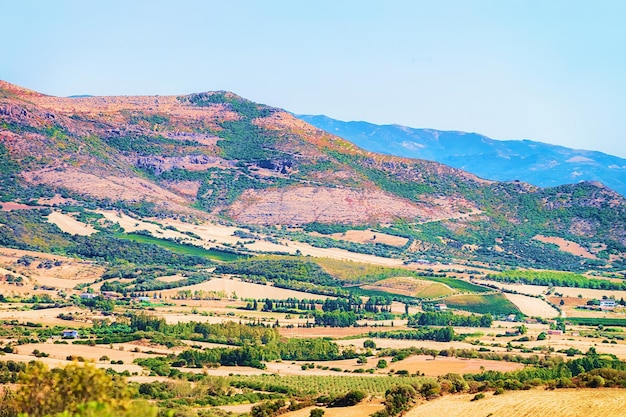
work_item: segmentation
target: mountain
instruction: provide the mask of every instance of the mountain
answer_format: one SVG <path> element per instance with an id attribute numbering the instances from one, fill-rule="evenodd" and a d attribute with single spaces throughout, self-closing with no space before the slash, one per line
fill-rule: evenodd
<path id="1" fill-rule="evenodd" d="M 626 250 L 626 199 L 599 183 L 587 182 L 542 189 L 522 182 L 494 182 L 437 162 L 371 153 L 309 124 L 278 108 L 257 104 L 224 90 L 178 96 L 52 97 L 0 81 L 0 200 L 33 206 L 68 206 L 91 210 L 99 208 L 122 210 L 143 217 L 176 217 L 189 221 L 220 221 L 286 238 L 411 260 L 424 258 L 492 263 L 566 269 L 604 268 L 623 269 Z M 0 245 L 62 249 L 64 236 L 52 236 L 49 227 L 19 213 L 7 220 L 0 219 Z M 350 244 L 328 234 L 367 227 L 405 239 L 402 247 L 375 243 Z M 571 244 L 581 248 L 581 255 L 566 248 Z"/>
<path id="2" fill-rule="evenodd" d="M 454 131 L 444 131 L 429 129 L 416 129 L 398 125 L 379 125 L 363 122 L 344 122 L 324 116 L 298 115 L 297 117 L 321 129 L 343 138 L 369 151 L 412 158 L 432 160 L 473 173 L 480 177 L 496 181 L 508 181 L 519 180 L 542 187 L 548 187 L 583 181 L 597 181 L 626 196 L 626 159 L 593 151 L 579 150 L 527 140 L 512 140 L 506 141 L 494 140 L 479 134 Z"/>

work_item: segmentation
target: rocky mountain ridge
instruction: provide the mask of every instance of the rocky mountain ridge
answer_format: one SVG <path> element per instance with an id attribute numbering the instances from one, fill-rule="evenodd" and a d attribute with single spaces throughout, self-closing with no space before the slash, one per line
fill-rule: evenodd
<path id="1" fill-rule="evenodd" d="M 66 98 L 47 96 L 3 82 L 0 86 L 0 157 L 4 165 L 0 182 L 3 201 L 29 202 L 57 193 L 91 206 L 120 208 L 145 215 L 225 218 L 242 225 L 302 227 L 318 224 L 379 227 L 410 240 L 406 248 L 427 247 L 434 253 L 448 253 L 455 256 L 531 258 L 554 252 L 559 257 L 558 249 L 532 239 L 539 234 L 569 239 L 592 249 L 604 259 L 626 251 L 626 203 L 623 197 L 601 185 L 589 182 L 544 189 L 521 182 L 499 183 L 435 162 L 373 153 L 315 127 L 282 110 L 252 102 L 225 91 L 176 96 L 110 97 L 84 97 Z M 563 262 L 579 262 L 566 257 Z"/>

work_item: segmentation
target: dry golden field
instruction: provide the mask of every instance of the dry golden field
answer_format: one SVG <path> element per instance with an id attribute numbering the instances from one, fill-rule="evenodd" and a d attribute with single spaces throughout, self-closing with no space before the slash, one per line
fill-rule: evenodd
<path id="1" fill-rule="evenodd" d="M 531 317 L 554 318 L 559 316 L 559 311 L 550 305 L 544 300 L 521 294 L 504 293 L 507 299 L 517 306 L 524 314 Z"/>
<path id="2" fill-rule="evenodd" d="M 176 288 L 171 290 L 159 291 L 165 296 L 172 297 L 182 290 L 200 291 L 211 292 L 209 291 L 222 292 L 229 297 L 235 295 L 239 298 L 247 299 L 256 298 L 287 299 L 287 298 L 308 299 L 325 299 L 329 297 L 320 295 L 275 287 L 269 284 L 267 285 L 245 282 L 237 278 L 212 278 L 211 280 L 190 286 Z"/>
<path id="3" fill-rule="evenodd" d="M 375 283 L 361 286 L 363 289 L 374 290 L 413 297 L 428 298 L 435 298 L 450 295 L 456 292 L 448 286 L 440 283 L 408 277 L 394 277 L 375 282 Z"/>
<path id="4" fill-rule="evenodd" d="M 70 234 L 87 236 L 92 234 L 97 231 L 91 226 L 76 220 L 73 216 L 56 211 L 53 211 L 48 217 L 48 221 L 56 225 L 63 231 Z"/>
<path id="5" fill-rule="evenodd" d="M 626 408 L 626 391 L 618 389 L 573 389 L 549 391 L 540 389 L 528 391 L 511 391 L 495 397 L 492 393 L 486 393 L 486 398 L 476 401 L 471 401 L 473 394 L 453 395 L 448 395 L 441 398 L 420 404 L 404 415 L 407 417 L 432 417 L 436 416 L 461 417 L 596 417 L 612 417 L 623 416 Z"/>
<path id="6" fill-rule="evenodd" d="M 379 410 L 384 408 L 380 399 L 367 400 L 367 399 L 356 405 L 351 407 L 328 408 L 324 407 L 324 417 L 363 417 L 368 416 Z M 309 417 L 311 410 L 318 407 L 309 407 L 299 410 L 282 414 L 285 417 Z"/>

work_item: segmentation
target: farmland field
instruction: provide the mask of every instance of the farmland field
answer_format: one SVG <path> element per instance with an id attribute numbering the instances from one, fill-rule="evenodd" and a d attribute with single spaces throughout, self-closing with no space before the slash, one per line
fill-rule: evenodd
<path id="1" fill-rule="evenodd" d="M 520 310 L 513 304 L 502 294 L 487 294 L 483 295 L 473 294 L 468 295 L 455 295 L 444 299 L 449 308 L 456 308 L 476 313 L 484 314 L 489 313 L 493 315 L 505 315 L 518 313 Z"/>
<path id="2" fill-rule="evenodd" d="M 525 315 L 533 317 L 552 318 L 559 316 L 559 311 L 552 307 L 545 301 L 541 299 L 520 294 L 504 293 L 505 297 L 519 308 Z"/>
<path id="3" fill-rule="evenodd" d="M 397 277 L 393 278 L 389 278 L 367 285 L 360 286 L 362 289 L 380 291 L 412 297 L 425 298 L 433 298 L 445 296 L 455 293 L 451 288 L 444 284 L 436 283 L 430 281 L 408 277 Z"/>
<path id="4" fill-rule="evenodd" d="M 61 213 L 57 211 L 53 211 L 48 217 L 48 222 L 55 224 L 62 230 L 67 233 L 71 234 L 87 236 L 92 234 L 96 232 L 93 226 L 80 222 L 70 215 Z"/>
<path id="5" fill-rule="evenodd" d="M 354 406 L 350 407 L 324 408 L 324 417 L 361 417 L 368 416 L 384 408 L 379 400 L 365 400 Z M 311 410 L 319 407 L 309 407 L 299 410 L 282 414 L 285 417 L 309 417 Z"/>
<path id="6" fill-rule="evenodd" d="M 538 390 L 507 392 L 498 396 L 488 393 L 484 399 L 477 401 L 470 401 L 474 395 L 470 394 L 445 396 L 419 405 L 405 415 L 407 417 L 458 416 L 469 417 L 543 417 L 547 416 L 556 417 L 614 417 L 619 415 L 626 406 L 626 394 L 623 390 L 615 389 L 589 389 L 575 390 L 571 389 L 550 391 Z"/>
<path id="7" fill-rule="evenodd" d="M 235 278 L 230 279 L 226 278 L 213 278 L 208 281 L 190 286 L 182 287 L 161 292 L 165 295 L 172 296 L 181 290 L 189 290 L 193 292 L 197 290 L 208 291 L 222 292 L 229 296 L 236 294 L 238 298 L 255 299 L 267 298 L 278 299 L 296 298 L 297 299 L 325 299 L 329 297 L 320 295 L 298 291 L 276 287 L 272 285 L 267 285 L 245 282 Z"/>

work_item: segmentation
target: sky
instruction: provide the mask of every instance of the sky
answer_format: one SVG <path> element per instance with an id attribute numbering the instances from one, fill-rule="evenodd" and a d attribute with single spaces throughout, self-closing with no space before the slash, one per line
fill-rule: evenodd
<path id="1" fill-rule="evenodd" d="M 122 0 L 91 1 L 75 0 L 0 0 L 1 26 L 0 79 L 51 95 L 175 95 L 226 89 L 251 100 L 302 114 L 324 114 L 335 119 L 479 133 L 500 140 L 528 139 L 580 149 L 597 150 L 626 158 L 626 2 L 619 0 L 454 0 L 407 1 L 343 0 Z"/>

